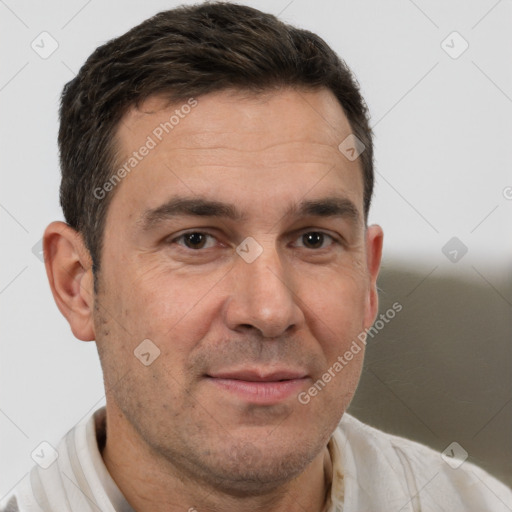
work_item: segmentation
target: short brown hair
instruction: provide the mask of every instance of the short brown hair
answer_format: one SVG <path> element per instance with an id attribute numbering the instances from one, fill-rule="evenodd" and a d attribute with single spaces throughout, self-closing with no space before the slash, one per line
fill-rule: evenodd
<path id="1" fill-rule="evenodd" d="M 97 48 L 82 67 L 76 77 L 65 86 L 61 97 L 59 143 L 62 178 L 60 190 L 60 201 L 67 224 L 81 233 L 92 258 L 95 277 L 99 269 L 106 212 L 115 190 L 99 201 L 93 191 L 107 182 L 114 173 L 115 147 L 114 135 L 118 124 L 127 110 L 154 94 L 165 95 L 172 102 L 226 89 L 239 89 L 256 93 L 282 87 L 311 89 L 326 88 L 332 91 L 344 110 L 354 134 L 366 147 L 360 157 L 364 182 L 364 214 L 367 219 L 373 188 L 373 146 L 367 108 L 355 79 L 347 66 L 318 35 L 283 23 L 274 16 L 249 7 L 225 2 L 215 2 L 181 7 L 159 13 L 122 35 Z"/>

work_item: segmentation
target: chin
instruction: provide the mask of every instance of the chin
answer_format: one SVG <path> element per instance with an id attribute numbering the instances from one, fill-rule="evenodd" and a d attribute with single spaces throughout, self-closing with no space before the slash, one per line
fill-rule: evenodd
<path id="1" fill-rule="evenodd" d="M 310 447 L 304 447 L 300 450 L 293 446 L 288 449 L 275 450 L 271 445 L 266 449 L 255 446 L 248 443 L 241 443 L 232 447 L 224 452 L 223 456 L 217 457 L 214 466 L 209 468 L 203 465 L 204 469 L 209 469 L 209 480 L 216 488 L 234 496 L 243 496 L 260 495 L 271 492 L 293 479 L 304 471 L 318 453 Z"/>

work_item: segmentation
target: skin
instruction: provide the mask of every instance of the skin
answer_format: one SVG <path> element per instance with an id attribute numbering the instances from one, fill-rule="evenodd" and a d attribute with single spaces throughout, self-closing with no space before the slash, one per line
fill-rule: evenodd
<path id="1" fill-rule="evenodd" d="M 107 468 L 136 511 L 190 510 L 304 511 L 322 509 L 325 495 L 324 476 L 331 469 L 326 445 L 353 396 L 362 370 L 363 349 L 306 405 L 299 403 L 296 393 L 272 404 L 253 403 L 213 382 L 207 375 L 248 366 L 271 371 L 282 367 L 299 369 L 306 374 L 297 391 L 307 391 L 374 320 L 378 309 L 376 282 L 381 256 L 383 235 L 380 226 L 365 226 L 363 211 L 363 182 L 360 160 L 349 161 L 337 147 L 352 131 L 343 110 L 329 90 L 300 91 L 286 89 L 256 96 L 227 91 L 197 98 L 198 104 L 117 186 L 106 220 L 98 293 L 94 293 L 90 256 L 80 235 L 62 222 L 51 223 L 43 238 L 47 271 L 55 300 L 77 339 L 96 340 L 104 374 L 107 397 L 107 440 L 103 455 Z M 116 133 L 120 166 L 160 123 L 166 121 L 179 105 L 169 105 L 155 96 L 126 114 Z M 144 231 L 143 213 L 177 197 L 220 201 L 231 205 L 244 215 L 237 219 L 190 215 L 170 217 Z M 334 197 L 350 201 L 357 215 L 326 216 L 290 212 L 298 203 Z M 264 252 L 250 264 L 236 253 L 236 248 L 247 236 L 254 237 Z M 133 354 L 143 339 L 151 339 L 161 355 L 146 367 Z M 190 248 L 182 233 L 205 233 L 203 248 Z"/>

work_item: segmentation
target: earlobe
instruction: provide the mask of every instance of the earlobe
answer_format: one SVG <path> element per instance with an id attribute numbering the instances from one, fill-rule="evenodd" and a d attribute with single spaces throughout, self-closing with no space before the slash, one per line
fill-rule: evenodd
<path id="1" fill-rule="evenodd" d="M 67 320 L 75 337 L 83 341 L 90 341 L 95 339 L 93 316 L 94 301 L 93 286 L 92 261 L 80 234 L 68 225 L 62 222 L 53 222 L 46 228 L 43 238 L 43 247 L 46 270 L 53 296 L 58 307 Z"/>
<path id="2" fill-rule="evenodd" d="M 378 301 L 377 280 L 380 268 L 382 255 L 383 239 L 383 231 L 381 227 L 377 225 L 372 225 L 367 228 L 366 238 L 367 260 L 367 267 L 369 275 L 369 288 L 367 302 L 367 309 L 365 317 L 365 328 L 369 328 L 373 324 L 378 312 Z"/>

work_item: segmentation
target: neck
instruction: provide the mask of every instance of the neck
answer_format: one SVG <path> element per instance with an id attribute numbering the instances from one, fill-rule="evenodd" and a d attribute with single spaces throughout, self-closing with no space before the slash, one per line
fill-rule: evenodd
<path id="1" fill-rule="evenodd" d="M 331 475 L 331 460 L 327 446 L 313 460 L 302 473 L 279 485 L 248 494 L 234 488 L 230 491 L 224 487 L 222 491 L 194 475 L 188 474 L 184 475 L 183 468 L 176 467 L 173 463 L 153 451 L 141 438 L 121 414 L 111 413 L 107 409 L 107 433 L 106 442 L 102 455 L 108 471 L 131 506 L 139 512 L 172 512 L 176 511 L 203 512 L 221 510 L 225 512 L 244 510 L 248 512 L 323 511 Z"/>

